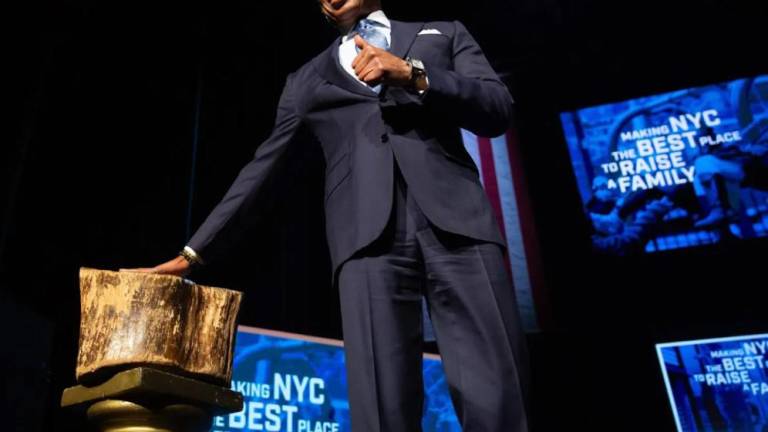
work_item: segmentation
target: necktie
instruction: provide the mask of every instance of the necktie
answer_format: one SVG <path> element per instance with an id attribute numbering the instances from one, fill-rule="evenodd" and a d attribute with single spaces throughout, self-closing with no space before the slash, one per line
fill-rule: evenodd
<path id="1" fill-rule="evenodd" d="M 384 25 L 376 21 L 366 19 L 362 19 L 355 25 L 354 32 L 358 34 L 371 45 L 388 51 L 390 47 L 383 29 Z M 360 49 L 356 47 L 356 48 L 359 53 Z"/>

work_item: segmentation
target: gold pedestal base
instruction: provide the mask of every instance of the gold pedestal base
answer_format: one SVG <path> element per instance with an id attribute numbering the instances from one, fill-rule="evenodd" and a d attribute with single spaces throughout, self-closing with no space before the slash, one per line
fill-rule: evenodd
<path id="1" fill-rule="evenodd" d="M 212 417 L 207 411 L 196 406 L 184 404 L 169 405 L 161 408 L 150 408 L 132 402 L 120 400 L 105 400 L 93 404 L 87 411 L 89 421 L 95 425 L 100 432 L 205 432 L 210 430 Z"/>
<path id="2" fill-rule="evenodd" d="M 118 373 L 103 384 L 93 387 L 78 386 L 65 389 L 61 403 L 61 407 L 90 405 L 87 411 L 88 419 L 102 432 L 204 432 L 210 430 L 213 416 L 240 411 L 243 403 L 242 395 L 229 389 L 150 368 L 141 367 Z"/>

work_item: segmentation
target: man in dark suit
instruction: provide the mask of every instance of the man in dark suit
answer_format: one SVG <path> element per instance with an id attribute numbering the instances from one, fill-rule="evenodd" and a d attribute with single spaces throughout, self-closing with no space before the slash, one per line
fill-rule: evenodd
<path id="1" fill-rule="evenodd" d="M 192 265 L 212 261 L 224 252 L 247 220 L 242 214 L 257 198 L 271 170 L 294 142 L 297 131 L 305 127 L 321 143 L 326 161 L 325 211 L 334 282 L 340 291 L 353 431 L 420 431 L 423 402 L 421 373 L 422 295 L 427 299 L 456 412 L 465 431 L 511 432 L 528 430 L 523 400 L 527 379 L 525 342 L 519 323 L 513 289 L 503 264 L 503 240 L 479 179 L 477 168 L 463 146 L 460 127 L 488 137 L 503 133 L 509 125 L 512 99 L 466 28 L 459 22 L 406 23 L 387 19 L 378 0 L 319 0 L 323 14 L 342 34 L 332 45 L 288 77 L 278 107 L 273 131 L 178 257 L 147 271 L 184 275 Z"/>

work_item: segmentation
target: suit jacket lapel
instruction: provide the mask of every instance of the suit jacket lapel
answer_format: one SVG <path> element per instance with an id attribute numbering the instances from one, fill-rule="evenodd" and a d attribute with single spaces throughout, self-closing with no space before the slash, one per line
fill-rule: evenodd
<path id="1" fill-rule="evenodd" d="M 418 33 L 423 28 L 424 23 L 415 23 L 391 20 L 391 37 L 392 39 L 390 52 L 398 57 L 404 58 L 408 52 Z"/>
<path id="2" fill-rule="evenodd" d="M 319 74 L 332 84 L 356 94 L 367 97 L 378 98 L 379 96 L 369 88 L 353 78 L 343 69 L 339 62 L 338 52 L 342 37 L 338 37 L 319 57 L 316 66 Z M 423 27 L 424 23 L 408 23 L 399 21 L 391 20 L 391 47 L 390 52 L 399 57 L 404 58 L 414 41 L 418 33 Z"/>

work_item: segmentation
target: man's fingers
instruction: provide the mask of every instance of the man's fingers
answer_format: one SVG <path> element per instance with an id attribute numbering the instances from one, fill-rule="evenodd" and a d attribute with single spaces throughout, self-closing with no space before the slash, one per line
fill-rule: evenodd
<path id="1" fill-rule="evenodd" d="M 375 86 L 379 84 L 383 76 L 383 72 L 380 68 L 372 67 L 360 74 L 360 79 L 368 85 Z"/>
<path id="2" fill-rule="evenodd" d="M 368 44 L 358 33 L 354 38 L 355 44 L 358 48 L 363 49 L 368 46 Z"/>
<path id="3" fill-rule="evenodd" d="M 149 273 L 156 273 L 156 268 L 122 268 L 118 270 L 121 272 L 130 272 Z"/>
<path id="4" fill-rule="evenodd" d="M 369 50 L 365 50 L 360 52 L 356 58 L 356 62 L 353 62 L 352 66 L 356 74 L 358 74 L 367 68 L 369 64 L 374 57 L 372 52 Z"/>
<path id="5" fill-rule="evenodd" d="M 361 51 L 358 55 L 358 62 L 353 68 L 357 74 L 367 69 L 370 65 L 376 58 L 376 53 L 369 49 L 365 49 L 367 50 Z"/>
<path id="6" fill-rule="evenodd" d="M 392 63 L 386 58 L 388 54 L 386 51 L 382 51 L 371 45 L 359 35 L 355 35 L 354 40 L 356 45 L 360 50 L 357 56 L 353 60 L 351 65 L 355 73 L 360 80 L 372 86 L 380 84 L 386 74 L 386 65 Z"/>
<path id="7" fill-rule="evenodd" d="M 355 69 L 360 63 L 363 59 L 363 57 L 365 54 L 364 50 L 357 53 L 351 64 L 352 68 Z"/>
<path id="8" fill-rule="evenodd" d="M 362 51 L 356 55 L 351 64 L 351 67 L 356 70 L 358 65 L 361 63 L 364 52 Z"/>
<path id="9" fill-rule="evenodd" d="M 361 70 L 358 74 L 359 79 L 367 82 L 367 79 L 371 76 L 372 72 L 376 74 L 376 79 L 383 77 L 385 73 L 384 65 L 383 65 L 381 60 L 377 58 L 374 58 L 367 64 L 365 68 L 361 68 Z"/>
<path id="10" fill-rule="evenodd" d="M 361 49 L 353 61 L 351 65 L 354 69 L 362 63 L 363 67 L 371 58 L 375 56 L 376 52 L 373 46 L 368 45 Z"/>

